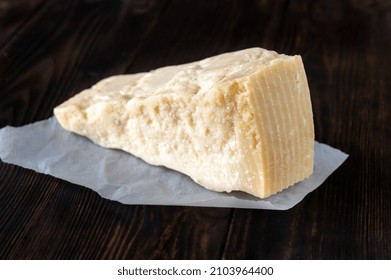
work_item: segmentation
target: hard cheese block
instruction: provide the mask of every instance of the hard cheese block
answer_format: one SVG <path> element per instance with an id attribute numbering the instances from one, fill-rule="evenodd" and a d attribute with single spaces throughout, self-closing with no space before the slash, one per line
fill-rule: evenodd
<path id="1" fill-rule="evenodd" d="M 208 189 L 221 192 L 242 191 L 261 198 L 267 197 L 278 192 L 311 175 L 313 171 L 314 145 L 314 128 L 310 96 L 304 67 L 300 56 L 288 56 L 258 48 L 253 48 L 219 55 L 196 62 L 175 66 L 164 67 L 147 73 L 114 76 L 100 81 L 89 89 L 83 91 L 54 109 L 54 113 L 61 126 L 65 129 L 87 137 L 103 147 L 122 149 L 153 165 L 162 165 L 188 175 L 196 182 Z"/>

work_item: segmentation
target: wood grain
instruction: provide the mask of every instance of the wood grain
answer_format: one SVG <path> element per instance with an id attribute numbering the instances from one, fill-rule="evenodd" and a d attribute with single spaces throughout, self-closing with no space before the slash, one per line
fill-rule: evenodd
<path id="1" fill-rule="evenodd" d="M 146 71 L 167 65 L 189 62 L 219 53 L 257 46 L 275 50 L 282 53 L 302 55 L 310 86 L 317 140 L 338 148 L 350 154 L 349 159 L 318 189 L 293 208 L 286 211 L 126 205 L 104 199 L 91 190 L 48 176 L 0 162 L 0 259 L 387 259 L 391 258 L 390 122 L 391 54 L 391 5 L 389 1 L 268 1 L 222 1 L 84 0 L 74 1 L 2 0 L 0 9 L 0 128 L 9 125 L 17 126 L 48 118 L 55 106 L 81 90 L 110 75 Z"/>

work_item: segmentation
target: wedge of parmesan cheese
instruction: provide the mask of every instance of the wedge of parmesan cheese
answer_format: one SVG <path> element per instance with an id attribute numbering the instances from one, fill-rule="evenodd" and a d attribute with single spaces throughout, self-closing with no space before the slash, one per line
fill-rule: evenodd
<path id="1" fill-rule="evenodd" d="M 83 91 L 54 109 L 54 113 L 58 121 L 64 129 L 85 136 L 103 147 L 121 149 L 130 153 L 153 165 L 161 165 L 182 172 L 207 189 L 221 192 L 242 191 L 264 199 L 310 176 L 313 171 L 314 147 L 314 125 L 308 85 L 301 57 L 282 55 L 275 52 L 257 48 L 252 48 L 219 55 L 196 62 L 175 66 L 164 67 L 147 73 L 114 76 L 105 79 L 88 89 Z"/>

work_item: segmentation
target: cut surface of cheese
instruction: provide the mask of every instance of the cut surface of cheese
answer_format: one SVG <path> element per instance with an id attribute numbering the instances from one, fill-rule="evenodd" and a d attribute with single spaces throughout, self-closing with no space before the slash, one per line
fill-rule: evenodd
<path id="1" fill-rule="evenodd" d="M 97 144 L 107 148 L 114 148 L 126 151 L 153 165 L 160 165 L 182 172 L 207 189 L 221 192 L 242 191 L 264 199 L 310 176 L 313 172 L 314 150 L 314 127 L 310 95 L 304 67 L 300 56 L 289 56 L 259 48 L 251 48 L 219 55 L 196 62 L 160 68 L 150 72 L 109 77 L 76 95 L 54 109 L 54 113 L 58 121 L 64 129 L 85 136 Z"/>

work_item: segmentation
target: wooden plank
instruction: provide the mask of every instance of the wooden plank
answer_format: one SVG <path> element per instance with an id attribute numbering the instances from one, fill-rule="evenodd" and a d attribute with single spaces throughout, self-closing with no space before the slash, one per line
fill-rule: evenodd
<path id="1" fill-rule="evenodd" d="M 349 1 L 342 2 L 320 1 L 309 4 L 297 1 L 290 1 L 278 28 L 283 34 L 275 33 L 275 38 L 270 38 L 281 51 L 288 53 L 292 51 L 302 54 L 307 70 L 313 104 L 317 140 L 330 144 L 343 150 L 350 154 L 348 161 L 328 179 L 324 185 L 291 210 L 284 212 L 272 212 L 235 210 L 223 257 L 229 259 L 241 258 L 284 259 L 389 259 L 391 255 L 389 242 L 391 235 L 390 210 L 390 176 L 388 170 L 390 166 L 390 124 L 390 95 L 387 89 L 391 87 L 389 62 L 391 58 L 389 50 L 391 42 L 383 36 L 391 33 L 387 18 L 391 15 L 391 6 L 383 3 L 372 6 L 365 2 Z M 273 10 L 271 18 L 277 18 L 281 11 Z"/>
<path id="2" fill-rule="evenodd" d="M 8 202 L 0 207 L 1 216 L 0 221 L 2 226 L 0 258 L 5 259 L 128 259 L 152 259 L 213 258 L 223 249 L 215 247 L 221 243 L 219 234 L 210 235 L 210 231 L 220 233 L 221 228 L 226 228 L 230 209 L 215 209 L 211 211 L 205 208 L 150 206 L 129 206 L 103 199 L 90 190 L 55 179 L 7 165 L 7 168 L 13 169 L 12 176 L 3 183 L 10 187 L 2 188 L 0 199 Z M 21 186 L 28 186 L 24 192 L 20 191 Z"/>
<path id="3" fill-rule="evenodd" d="M 302 1 L 146 1 L 38 1 L 18 0 L 11 14 L 1 5 L 0 16 L 6 19 L 5 32 L 0 35 L 0 126 L 26 124 L 52 116 L 53 107 L 76 93 L 108 75 L 145 71 L 162 66 L 193 61 L 215 54 L 248 47 L 259 46 L 290 54 L 302 54 L 307 72 L 313 105 L 317 139 L 348 152 L 350 156 L 347 162 L 330 177 L 324 185 L 291 210 L 279 211 L 152 206 L 128 206 L 103 199 L 90 190 L 47 176 L 0 162 L 0 259 L 218 259 L 332 259 L 359 258 L 390 259 L 391 253 L 390 157 L 390 68 L 391 54 L 390 25 L 391 5 L 386 1 L 313 1 L 309 3 Z"/>
<path id="4" fill-rule="evenodd" d="M 223 245 L 231 211 L 230 209 L 211 209 L 184 207 L 142 206 L 128 206 L 103 199 L 93 192 L 48 176 L 1 163 L 3 178 L 0 185 L 0 216 L 4 218 L 0 238 L 0 258 L 32 259 L 116 258 L 140 258 L 144 259 L 165 258 L 219 258 Z M 47 3 L 37 18 L 26 26 L 24 32 L 6 47 L 9 57 L 0 72 L 2 78 L 1 125 L 19 125 L 50 117 L 55 105 L 106 76 L 123 72 L 140 50 L 144 41 L 155 27 L 164 8 L 164 2 L 138 2 L 81 1 L 75 2 Z M 210 231 L 215 233 L 212 237 Z"/>
<path id="5" fill-rule="evenodd" d="M 161 8 L 158 4 L 138 7 L 138 3 L 132 6 L 130 2 L 120 2 L 110 3 L 106 1 L 82 1 L 62 3 L 50 2 L 44 8 L 38 19 L 32 21 L 31 25 L 25 26 L 23 34 L 9 44 L 2 52 L 7 54 L 6 58 L 0 57 L 0 70 L 2 93 L 0 127 L 6 124 L 19 125 L 29 123 L 35 120 L 47 118 L 52 114 L 52 108 L 57 104 L 73 95 L 77 92 L 108 75 L 122 72 L 121 66 L 136 49 L 143 37 L 144 30 L 148 29 Z M 52 98 L 43 98 L 48 95 Z"/>
<path id="6" fill-rule="evenodd" d="M 29 21 L 33 20 L 39 12 L 43 7 L 44 1 L 42 0 L 31 1 L 15 0 L 7 0 L 1 2 L 0 9 L 0 49 L 11 42 L 20 34 L 24 31 L 24 26 L 28 25 Z"/>

